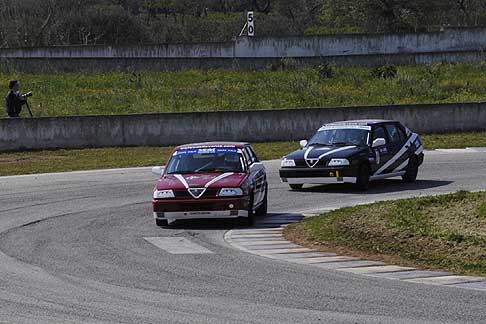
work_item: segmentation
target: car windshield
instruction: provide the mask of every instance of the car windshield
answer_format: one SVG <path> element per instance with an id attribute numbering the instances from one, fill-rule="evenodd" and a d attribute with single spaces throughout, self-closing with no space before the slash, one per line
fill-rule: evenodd
<path id="1" fill-rule="evenodd" d="M 321 128 L 309 141 L 308 146 L 322 145 L 326 146 L 341 145 L 355 145 L 360 146 L 368 144 L 369 130 L 364 128 Z"/>
<path id="2" fill-rule="evenodd" d="M 241 155 L 236 148 L 197 148 L 195 149 L 182 149 L 175 152 L 169 162 L 167 168 L 167 174 L 182 174 L 195 173 L 214 172 L 218 173 L 229 172 L 243 172 L 243 161 Z"/>

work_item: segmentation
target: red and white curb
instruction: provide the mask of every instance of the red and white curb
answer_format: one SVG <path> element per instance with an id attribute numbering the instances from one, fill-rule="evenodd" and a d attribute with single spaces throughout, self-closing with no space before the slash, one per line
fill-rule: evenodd
<path id="1" fill-rule="evenodd" d="M 262 219 L 252 228 L 230 230 L 225 235 L 225 240 L 232 246 L 242 251 L 264 257 L 331 270 L 347 272 L 359 275 L 395 280 L 413 283 L 427 284 L 486 291 L 486 277 L 458 276 L 447 272 L 425 271 L 410 267 L 386 265 L 382 262 L 366 260 L 352 257 L 338 255 L 334 253 L 322 252 L 312 249 L 303 247 L 285 239 L 282 233 L 284 227 L 292 223 L 299 221 L 305 217 L 311 217 L 316 215 L 290 215 L 282 215 L 270 216 Z"/>

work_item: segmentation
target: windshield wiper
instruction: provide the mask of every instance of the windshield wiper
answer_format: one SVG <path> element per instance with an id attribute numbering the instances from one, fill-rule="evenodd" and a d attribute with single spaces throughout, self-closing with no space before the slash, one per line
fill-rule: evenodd
<path id="1" fill-rule="evenodd" d="M 196 173 L 195 171 L 191 170 L 177 170 L 175 171 L 166 173 L 169 175 L 172 174 L 187 174 Z"/>
<path id="2" fill-rule="evenodd" d="M 318 143 L 312 143 L 308 144 L 308 146 L 330 146 L 333 144 Z"/>
<path id="3" fill-rule="evenodd" d="M 331 144 L 334 145 L 339 146 L 350 145 L 355 145 L 354 143 L 348 142 L 335 142 Z"/>
<path id="4" fill-rule="evenodd" d="M 219 167 L 221 168 L 214 168 L 200 169 L 196 171 L 198 172 L 241 172 L 238 170 L 234 170 L 234 169 Z"/>

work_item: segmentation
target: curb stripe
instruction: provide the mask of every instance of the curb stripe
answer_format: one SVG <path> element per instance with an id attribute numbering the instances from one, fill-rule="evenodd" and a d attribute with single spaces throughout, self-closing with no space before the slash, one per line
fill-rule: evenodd
<path id="1" fill-rule="evenodd" d="M 298 221 L 302 218 L 296 217 L 292 218 L 285 215 L 278 215 L 261 220 L 267 222 L 273 222 L 277 219 L 287 218 L 287 224 L 278 223 L 273 227 L 254 227 L 246 229 L 229 230 L 224 236 L 225 241 L 235 248 L 244 252 L 272 259 L 280 260 L 304 266 L 318 267 L 323 270 L 339 271 L 369 277 L 379 278 L 389 280 L 397 280 L 410 283 L 436 285 L 471 290 L 486 291 L 486 277 L 456 276 L 446 272 L 429 271 L 393 265 L 385 265 L 382 261 L 363 260 L 347 256 L 341 256 L 331 252 L 321 252 L 300 246 L 284 238 L 282 232 L 283 228 L 291 223 Z M 307 217 L 317 216 L 313 214 Z"/>

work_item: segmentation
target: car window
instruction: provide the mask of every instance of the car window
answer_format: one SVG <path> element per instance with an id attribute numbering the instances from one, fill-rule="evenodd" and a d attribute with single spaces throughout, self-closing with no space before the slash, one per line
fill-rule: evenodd
<path id="1" fill-rule="evenodd" d="M 405 131 L 400 127 L 397 127 L 398 132 L 400 136 L 401 140 L 402 143 L 406 141 L 407 140 L 407 136 Z"/>
<path id="2" fill-rule="evenodd" d="M 242 172 L 244 169 L 241 160 L 242 157 L 235 148 L 197 148 L 195 149 L 182 149 L 175 152 L 171 158 L 167 166 L 167 174 L 185 174 L 205 172 Z"/>
<path id="3" fill-rule="evenodd" d="M 254 162 L 259 162 L 259 160 L 254 150 L 251 146 L 246 147 L 248 148 L 249 152 L 251 152 L 251 154 L 254 160 Z"/>
<path id="4" fill-rule="evenodd" d="M 245 147 L 244 150 L 246 152 L 249 159 L 249 164 L 253 164 L 255 161 L 255 156 L 254 156 L 249 148 L 250 147 Z"/>
<path id="5" fill-rule="evenodd" d="M 365 129 L 351 128 L 331 128 L 325 129 L 327 128 L 321 128 L 309 141 L 309 146 L 320 145 L 368 145 L 369 130 Z"/>
<path id="6" fill-rule="evenodd" d="M 393 124 L 387 124 L 385 126 L 389 136 L 392 143 L 397 144 L 401 143 L 402 139 L 397 127 Z"/>
<path id="7" fill-rule="evenodd" d="M 384 141 L 387 141 L 387 137 L 384 128 L 380 126 L 375 129 L 373 133 L 373 141 L 379 138 L 382 138 L 386 140 Z"/>
<path id="8" fill-rule="evenodd" d="M 251 159 L 246 149 L 243 149 L 242 151 L 245 161 L 245 162 L 248 167 L 250 166 L 252 162 L 251 163 Z"/>

